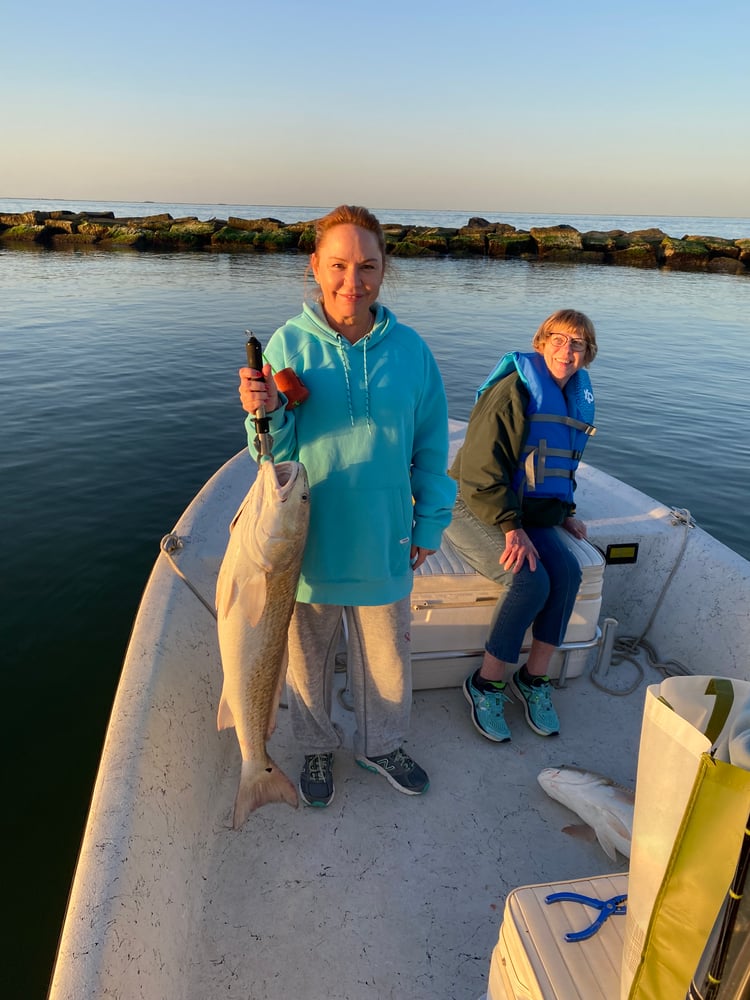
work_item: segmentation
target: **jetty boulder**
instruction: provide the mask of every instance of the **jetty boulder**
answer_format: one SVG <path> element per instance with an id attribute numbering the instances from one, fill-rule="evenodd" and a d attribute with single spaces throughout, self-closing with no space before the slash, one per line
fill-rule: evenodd
<path id="1" fill-rule="evenodd" d="M 729 257 L 718 256 L 710 258 L 706 270 L 710 273 L 715 273 L 739 275 L 746 271 L 743 264 L 737 258 Z"/>
<path id="2" fill-rule="evenodd" d="M 593 252 L 605 254 L 610 253 L 617 248 L 617 238 L 627 235 L 623 230 L 613 230 L 609 231 L 589 231 L 582 234 L 581 239 L 584 252 Z"/>
<path id="3" fill-rule="evenodd" d="M 737 241 L 733 241 L 718 237 L 704 236 L 684 235 L 683 240 L 690 242 L 700 243 L 708 250 L 712 257 L 731 257 L 739 259 L 740 251 Z"/>
<path id="4" fill-rule="evenodd" d="M 739 256 L 740 261 L 747 267 L 750 267 L 750 239 L 740 239 L 735 242 L 740 251 Z"/>
<path id="5" fill-rule="evenodd" d="M 685 270 L 705 270 L 710 260 L 710 253 L 708 247 L 703 243 L 696 240 L 676 239 L 666 236 L 660 243 L 661 255 L 661 260 L 665 268 Z"/>
<path id="6" fill-rule="evenodd" d="M 536 256 L 537 244 L 529 231 L 517 230 L 513 226 L 505 225 L 497 227 L 487 235 L 486 240 L 487 254 L 491 257 L 506 258 Z"/>
<path id="7" fill-rule="evenodd" d="M 584 248 L 580 232 L 568 225 L 560 225 L 551 227 L 531 227 L 530 234 L 537 246 L 538 257 L 548 260 L 567 261 L 575 261 Z"/>
<path id="8" fill-rule="evenodd" d="M 621 232 L 614 236 L 614 249 L 607 253 L 607 259 L 618 266 L 648 267 L 657 267 L 661 261 L 660 252 L 661 244 L 666 235 L 663 231 L 657 228 L 642 229 L 627 233 Z"/>

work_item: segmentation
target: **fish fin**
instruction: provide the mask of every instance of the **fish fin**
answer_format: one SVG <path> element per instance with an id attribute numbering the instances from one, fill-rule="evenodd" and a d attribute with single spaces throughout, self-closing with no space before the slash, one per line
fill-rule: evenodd
<path id="1" fill-rule="evenodd" d="M 240 588 L 238 598 L 241 602 L 248 622 L 252 627 L 256 627 L 261 618 L 266 605 L 267 589 L 267 574 L 259 568 L 245 580 Z"/>
<path id="2" fill-rule="evenodd" d="M 604 826 L 598 825 L 594 828 L 598 842 L 607 855 L 612 861 L 616 861 L 616 848 L 608 829 Z"/>
<path id="3" fill-rule="evenodd" d="M 562 832 L 574 838 L 590 842 L 595 841 L 595 834 L 592 828 L 586 824 L 572 824 L 562 828 Z"/>
<path id="4" fill-rule="evenodd" d="M 298 803 L 297 790 L 286 775 L 271 758 L 267 758 L 266 766 L 262 768 L 250 761 L 243 761 L 240 780 L 233 813 L 233 829 L 240 829 L 253 810 L 271 802 L 285 802 L 297 809 Z"/>
<path id="5" fill-rule="evenodd" d="M 228 572 L 224 573 L 220 572 L 217 582 L 215 603 L 218 618 L 225 620 L 238 600 L 242 602 L 245 615 L 251 626 L 256 627 L 265 609 L 267 589 L 267 578 L 266 573 L 261 567 L 253 567 L 253 572 L 243 576 L 243 580 L 240 584 L 234 575 Z"/>
<path id="6" fill-rule="evenodd" d="M 217 730 L 223 730 L 229 728 L 235 728 L 235 723 L 232 711 L 222 691 L 218 709 L 217 718 Z"/>
<path id="7" fill-rule="evenodd" d="M 632 836 L 632 826 L 629 826 L 616 815 L 612 814 L 609 818 L 610 825 L 616 835 L 625 840 L 630 841 Z"/>
<path id="8" fill-rule="evenodd" d="M 215 605 L 218 617 L 222 619 L 226 618 L 233 603 L 236 598 L 238 591 L 233 574 L 227 571 L 222 564 L 217 579 L 215 598 Z"/>
<path id="9" fill-rule="evenodd" d="M 597 833 L 599 840 L 609 857 L 615 860 L 617 855 L 613 852 L 618 852 L 626 857 L 630 857 L 630 848 L 632 837 L 632 827 L 625 822 L 616 814 L 610 814 L 607 819 L 606 838 L 612 848 L 613 853 L 611 855 Z"/>

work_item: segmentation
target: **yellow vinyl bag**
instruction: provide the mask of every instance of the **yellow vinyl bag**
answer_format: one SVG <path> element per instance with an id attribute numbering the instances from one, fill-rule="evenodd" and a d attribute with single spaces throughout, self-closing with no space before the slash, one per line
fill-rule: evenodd
<path id="1" fill-rule="evenodd" d="M 675 676 L 647 688 L 639 751 L 621 983 L 621 1000 L 684 1000 L 734 876 L 750 810 L 750 771 L 729 762 L 729 735 L 736 730 L 735 722 L 745 727 L 750 707 L 750 683 L 711 676 Z"/>

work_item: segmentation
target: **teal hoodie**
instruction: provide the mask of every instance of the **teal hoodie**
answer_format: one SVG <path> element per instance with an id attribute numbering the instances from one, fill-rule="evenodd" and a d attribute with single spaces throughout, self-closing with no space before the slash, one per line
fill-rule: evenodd
<path id="1" fill-rule="evenodd" d="M 427 345 L 413 329 L 399 323 L 392 311 L 377 304 L 372 331 L 354 345 L 328 326 L 319 307 L 305 304 L 302 312 L 276 331 L 269 341 L 263 356 L 275 373 L 289 366 L 299 375 L 311 394 L 300 406 L 286 411 L 285 402 L 269 416 L 275 461 L 299 460 L 306 468 L 311 488 L 311 521 L 297 595 L 300 602 L 357 606 L 389 604 L 408 595 L 412 587 L 411 544 L 435 550 L 450 519 L 456 486 L 447 473 L 448 448 L 447 403 L 439 369 Z M 255 457 L 255 427 L 251 415 L 246 421 L 251 454 Z"/>

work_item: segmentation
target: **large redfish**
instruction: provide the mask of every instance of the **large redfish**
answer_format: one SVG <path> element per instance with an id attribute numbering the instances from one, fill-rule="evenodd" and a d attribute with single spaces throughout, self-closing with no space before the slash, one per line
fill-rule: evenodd
<path id="1" fill-rule="evenodd" d="M 274 729 L 279 698 L 285 679 L 288 624 L 292 613 L 309 522 L 309 488 L 305 468 L 297 462 L 262 461 L 254 483 L 231 522 L 229 542 L 218 575 L 216 594 L 218 634 L 224 678 L 218 713 L 218 728 L 235 727 L 242 758 L 241 776 L 234 809 L 233 827 L 239 829 L 252 811 L 266 803 L 284 801 L 296 807 L 298 803 L 295 787 L 267 753 L 266 742 Z"/>

